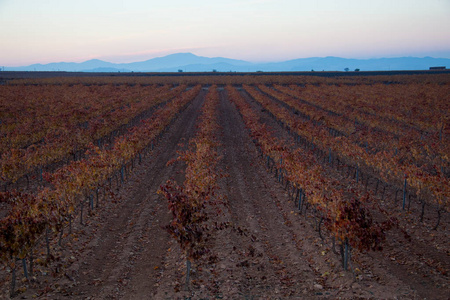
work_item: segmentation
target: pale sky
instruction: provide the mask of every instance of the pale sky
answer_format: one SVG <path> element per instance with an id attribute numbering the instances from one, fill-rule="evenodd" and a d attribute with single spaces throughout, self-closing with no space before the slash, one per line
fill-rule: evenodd
<path id="1" fill-rule="evenodd" d="M 450 0 L 239 0 L 157 0 L 0 0 L 0 66 L 21 66 L 34 63 L 65 62 L 80 62 L 95 58 L 117 63 L 141 61 L 178 52 L 191 52 L 197 55 L 212 57 L 219 56 L 256 62 L 279 61 L 297 58 L 335 56 L 350 58 L 372 58 L 409 56 L 450 58 Z"/>

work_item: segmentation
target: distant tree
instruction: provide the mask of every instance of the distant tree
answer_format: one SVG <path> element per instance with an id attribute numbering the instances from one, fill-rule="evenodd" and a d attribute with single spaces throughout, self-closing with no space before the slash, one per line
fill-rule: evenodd
<path id="1" fill-rule="evenodd" d="M 180 73 L 184 71 L 182 69 L 178 69 L 179 74 Z"/>
<path id="2" fill-rule="evenodd" d="M 349 70 L 348 66 L 347 68 L 344 69 L 346 73 L 347 72 L 349 71 Z"/>
<path id="3" fill-rule="evenodd" d="M 360 70 L 358 67 L 356 70 L 355 68 L 355 72 L 359 72 Z"/>
<path id="4" fill-rule="evenodd" d="M 217 72 L 217 70 L 215 69 L 213 69 L 212 72 Z"/>

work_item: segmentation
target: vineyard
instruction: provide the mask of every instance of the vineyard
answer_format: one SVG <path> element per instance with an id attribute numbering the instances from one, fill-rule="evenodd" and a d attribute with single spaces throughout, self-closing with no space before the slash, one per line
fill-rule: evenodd
<path id="1" fill-rule="evenodd" d="M 449 201 L 450 185 L 450 75 L 446 74 L 325 77 L 276 75 L 252 76 L 70 77 L 11 79 L 0 84 L 0 277 L 2 298 L 82 299 L 301 299 L 305 298 L 446 299 L 450 293 Z"/>

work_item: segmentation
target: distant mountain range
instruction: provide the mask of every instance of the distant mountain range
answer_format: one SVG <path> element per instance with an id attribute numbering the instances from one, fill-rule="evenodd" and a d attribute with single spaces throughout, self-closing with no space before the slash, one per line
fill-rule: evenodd
<path id="1" fill-rule="evenodd" d="M 270 72 L 305 71 L 343 71 L 347 68 L 352 71 L 358 69 L 365 71 L 408 70 L 427 70 L 431 67 L 442 66 L 450 67 L 450 59 L 426 57 L 422 58 L 412 57 L 368 59 L 350 59 L 335 57 L 318 57 L 294 59 L 282 62 L 264 63 L 253 63 L 245 61 L 219 57 L 211 58 L 199 56 L 189 53 L 177 53 L 140 62 L 126 63 L 112 63 L 96 59 L 90 60 L 80 63 L 69 63 L 65 62 L 44 64 L 35 64 L 27 66 L 17 67 L 5 67 L 5 71 L 58 71 L 81 72 L 177 72 L 180 70 L 184 72 L 210 72 L 214 70 L 220 72 L 255 72 L 259 71 Z"/>

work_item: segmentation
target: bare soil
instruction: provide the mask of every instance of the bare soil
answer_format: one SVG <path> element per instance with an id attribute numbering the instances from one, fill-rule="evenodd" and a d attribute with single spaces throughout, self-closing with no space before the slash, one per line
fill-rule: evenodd
<path id="1" fill-rule="evenodd" d="M 23 274 L 18 272 L 18 299 L 282 299 L 449 299 L 449 274 L 448 219 L 444 218 L 438 231 L 429 230 L 429 224 L 417 224 L 411 216 L 404 217 L 403 226 L 410 236 L 410 242 L 400 230 L 391 230 L 382 253 L 353 253 L 351 271 L 343 271 L 339 256 L 333 253 L 330 239 L 322 240 L 317 233 L 313 215 L 309 213 L 300 215 L 284 187 L 266 169 L 235 107 L 228 99 L 225 91 L 221 91 L 219 122 L 223 129 L 220 139 L 221 169 L 226 175 L 221 181 L 219 193 L 226 204 L 218 216 L 211 210 L 210 217 L 220 221 L 232 222 L 234 228 L 243 228 L 243 233 L 229 228 L 216 232 L 211 239 L 211 255 L 193 265 L 189 289 L 185 285 L 186 260 L 177 244 L 163 228 L 170 220 L 167 202 L 156 190 L 170 177 L 182 183 L 184 166 L 181 162 L 167 165 L 195 133 L 195 124 L 206 92 L 202 91 L 167 131 L 151 153 L 134 170 L 115 196 L 100 203 L 100 208 L 92 211 L 83 224 L 73 223 L 73 233 L 64 235 L 62 247 L 58 247 L 56 233 L 52 239 L 52 252 L 56 259 L 47 265 L 40 259 L 35 267 L 35 278 L 32 282 L 21 281 Z M 2 286 L 0 296 L 8 299 L 9 277 L 0 277 Z M 275 128 L 277 124 L 261 112 L 261 118 Z M 41 258 L 46 252 L 39 249 Z M 1 273 L 6 274 L 6 267 Z"/>

